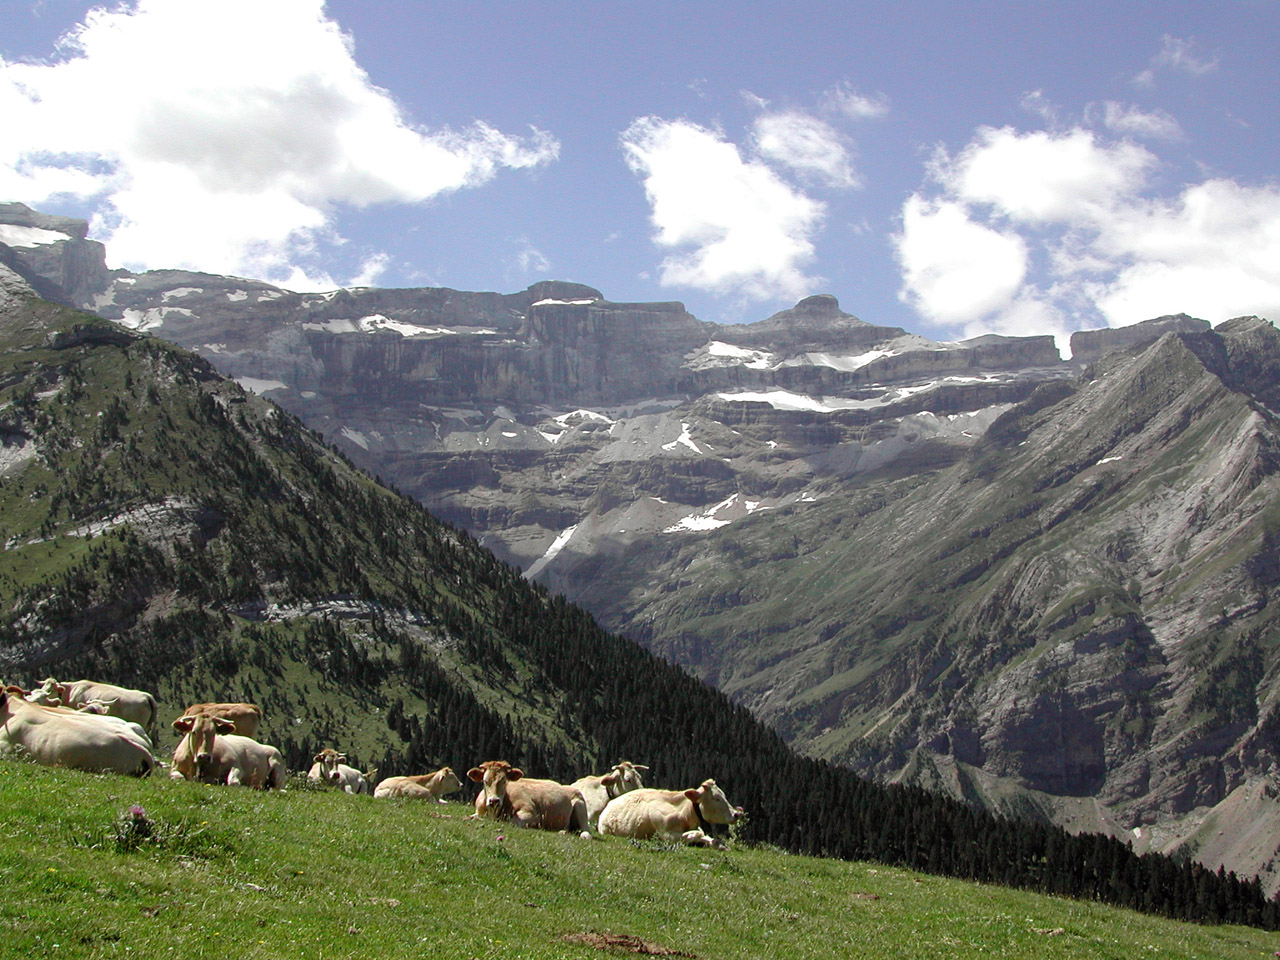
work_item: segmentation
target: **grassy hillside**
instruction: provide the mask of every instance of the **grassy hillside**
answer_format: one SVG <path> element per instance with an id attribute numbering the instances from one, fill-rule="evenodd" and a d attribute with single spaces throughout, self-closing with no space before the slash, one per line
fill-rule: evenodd
<path id="1" fill-rule="evenodd" d="M 687 957 L 752 960 L 764 957 L 1033 958 L 1255 958 L 1272 954 L 1275 936 L 1239 927 L 1197 927 L 1092 904 L 943 879 L 886 867 L 793 856 L 768 847 L 717 852 L 611 839 L 587 840 L 465 820 L 467 806 L 390 801 L 299 789 L 273 794 L 161 780 L 137 781 L 0 761 L 0 788 L 6 803 L 0 864 L 6 887 L 0 903 L 0 954 L 7 956 L 101 957 L 114 955 L 265 958 L 585 958 L 603 955 L 590 945 L 609 935 L 619 944 L 646 942 Z M 157 840 L 138 840 L 130 806 L 141 806 Z"/>
<path id="2" fill-rule="evenodd" d="M 345 750 L 356 765 L 378 764 L 383 775 L 505 758 L 534 774 L 567 781 L 625 758 L 649 765 L 655 782 L 688 787 L 712 775 L 750 815 L 744 836 L 796 852 L 920 867 L 937 873 L 1135 905 L 1174 917 L 1280 925 L 1280 903 L 1263 901 L 1258 885 L 1135 853 L 1112 839 L 1079 837 L 990 817 L 920 789 L 874 786 L 837 767 L 798 757 L 740 706 L 635 644 L 603 631 L 587 613 L 525 580 L 467 537 L 352 467 L 291 417 L 245 391 L 187 352 L 34 298 L 0 298 L 0 680 L 29 684 L 48 674 L 115 681 L 157 692 L 166 722 L 192 700 L 255 700 L 268 711 L 260 738 L 279 745 L 295 770 L 324 745 Z"/>

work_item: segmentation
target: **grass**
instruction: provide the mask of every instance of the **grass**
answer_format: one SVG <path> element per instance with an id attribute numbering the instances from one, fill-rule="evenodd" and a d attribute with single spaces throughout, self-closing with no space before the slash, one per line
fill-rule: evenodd
<path id="1" fill-rule="evenodd" d="M 960 882 L 869 864 L 814 859 L 742 847 L 723 852 L 605 838 L 589 840 L 467 820 L 469 805 L 379 800 L 300 788 L 274 794 L 154 779 L 141 781 L 0 761 L 0 870 L 6 890 L 0 901 L 0 957 L 357 958 L 583 958 L 627 955 L 569 939 L 581 934 L 612 935 L 619 944 L 648 942 L 697 958 L 986 958 L 1254 958 L 1274 955 L 1277 936 L 1246 928 L 1189 926 L 1109 907 Z M 138 839 L 138 806 L 154 839 Z"/>

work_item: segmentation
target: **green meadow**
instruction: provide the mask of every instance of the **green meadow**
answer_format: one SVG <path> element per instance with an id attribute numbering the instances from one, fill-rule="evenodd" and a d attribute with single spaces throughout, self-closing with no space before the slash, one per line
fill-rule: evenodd
<path id="1" fill-rule="evenodd" d="M 1280 936 L 1242 927 L 1189 925 L 1095 904 L 934 877 L 874 864 L 809 858 L 735 844 L 726 852 L 656 843 L 521 831 L 506 824 L 468 820 L 469 805 L 376 800 L 310 788 L 296 776 L 281 793 L 81 773 L 11 760 L 0 762 L 0 956 L 83 958 L 380 958 L 576 958 L 666 955 L 724 960 L 852 957 L 943 960 L 950 958 L 1203 958 L 1207 960 L 1271 957 L 1280 949 Z"/>

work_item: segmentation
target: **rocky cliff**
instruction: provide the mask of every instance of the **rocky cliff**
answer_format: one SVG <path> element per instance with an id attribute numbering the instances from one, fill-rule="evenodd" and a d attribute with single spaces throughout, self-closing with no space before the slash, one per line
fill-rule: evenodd
<path id="1" fill-rule="evenodd" d="M 549 281 L 509 294 L 430 289 L 296 293 L 249 280 L 176 271 L 110 272 L 82 229 L 0 207 L 0 254 L 123 326 L 178 342 L 302 418 L 359 463 L 476 535 L 499 556 L 730 693 L 804 750 L 882 777 L 923 783 L 998 809 L 1193 852 L 1212 864 L 1265 873 L 1280 842 L 1280 805 L 1273 801 L 1276 671 L 1269 618 L 1280 577 L 1275 528 L 1280 356 L 1271 324 L 1246 318 L 1216 329 L 1185 316 L 1075 335 L 1065 361 L 1048 338 L 987 337 L 947 344 L 845 314 L 834 296 L 814 296 L 759 322 L 730 327 L 698 321 L 676 303 L 615 303 L 587 285 Z M 1225 843 L 1206 825 L 1246 814 L 1272 824 L 1277 842 Z"/>

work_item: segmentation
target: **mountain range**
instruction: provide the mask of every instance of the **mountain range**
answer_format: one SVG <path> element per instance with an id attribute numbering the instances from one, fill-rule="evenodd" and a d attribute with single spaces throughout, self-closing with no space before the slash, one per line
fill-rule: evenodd
<path id="1" fill-rule="evenodd" d="M 110 270 L 82 222 L 0 204 L 0 257 L 47 297 L 109 319 L 92 337 L 145 334 L 190 348 L 240 385 L 280 405 L 341 451 L 548 588 L 588 607 L 601 621 L 714 684 L 804 752 L 885 780 L 926 786 L 994 811 L 1122 837 L 1139 849 L 1172 851 L 1279 883 L 1280 803 L 1276 797 L 1277 661 L 1271 617 L 1280 571 L 1276 545 L 1280 336 L 1268 321 L 1243 317 L 1215 327 L 1182 315 L 1073 336 L 1068 360 L 1049 338 L 986 337 L 950 344 L 859 320 L 823 294 L 754 324 L 716 325 L 692 318 L 679 303 L 614 303 L 589 286 L 549 280 L 514 294 L 363 288 L 303 295 L 251 280 L 186 272 Z M 17 427 L 5 444 L 6 460 L 27 456 Z M 189 516 L 194 538 L 217 518 Z"/>

